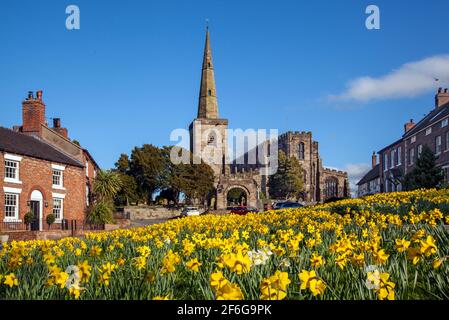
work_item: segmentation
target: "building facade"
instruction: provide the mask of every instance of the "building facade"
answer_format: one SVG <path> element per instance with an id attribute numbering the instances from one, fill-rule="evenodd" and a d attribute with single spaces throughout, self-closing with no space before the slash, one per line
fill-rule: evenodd
<path id="1" fill-rule="evenodd" d="M 225 208 L 229 205 L 227 195 L 233 188 L 240 188 L 245 194 L 246 204 L 255 207 L 261 207 L 260 200 L 270 198 L 268 185 L 269 177 L 260 174 L 262 167 L 256 164 L 248 164 L 248 153 L 243 155 L 243 164 L 239 161 L 229 159 L 228 148 L 228 120 L 219 117 L 219 113 L 209 30 L 207 30 L 203 60 L 198 109 L 197 117 L 193 121 L 189 128 L 190 134 L 190 148 L 192 153 L 199 156 L 212 167 L 215 174 L 215 185 L 216 189 L 215 206 L 219 209 Z M 288 132 L 277 137 L 279 149 L 284 151 L 288 157 L 296 157 L 302 165 L 305 190 L 301 197 L 304 202 L 312 203 L 321 202 L 331 198 L 345 197 L 349 195 L 349 187 L 347 173 L 339 170 L 324 168 L 318 150 L 318 142 L 314 141 L 311 132 Z M 266 141 L 255 148 L 255 155 L 263 151 L 267 157 L 268 149 L 265 145 L 270 143 Z"/>
<path id="2" fill-rule="evenodd" d="M 404 133 L 401 138 L 379 151 L 379 164 L 378 173 L 380 181 L 380 186 L 378 192 L 389 192 L 400 191 L 403 189 L 402 182 L 405 175 L 413 170 L 424 146 L 428 147 L 435 152 L 436 160 L 436 164 L 443 170 L 446 182 L 449 181 L 449 96 L 448 89 L 439 88 L 435 96 L 435 107 L 422 119 L 416 124 L 412 119 L 404 125 Z M 359 193 L 363 193 L 364 183 L 370 176 L 370 171 L 359 183 Z"/>
<path id="3" fill-rule="evenodd" d="M 25 213 L 31 213 L 35 219 L 29 228 L 34 231 L 44 230 L 46 223 L 46 217 L 50 214 L 54 214 L 57 223 L 73 220 L 83 221 L 91 196 L 91 185 L 99 167 L 89 152 L 70 140 L 67 128 L 62 128 L 60 118 L 53 119 L 53 128 L 47 125 L 45 113 L 46 106 L 43 101 L 42 91 L 38 91 L 36 97 L 31 91 L 22 104 L 22 125 L 14 126 L 12 130 L 0 126 L 0 197 L 3 201 L 0 211 L 0 230 L 6 231 L 16 228 L 15 224 L 24 222 Z"/>

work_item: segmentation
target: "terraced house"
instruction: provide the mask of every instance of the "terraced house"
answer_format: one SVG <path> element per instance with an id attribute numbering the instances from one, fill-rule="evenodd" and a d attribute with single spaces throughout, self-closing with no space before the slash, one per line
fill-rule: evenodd
<path id="1" fill-rule="evenodd" d="M 434 152 L 437 159 L 436 164 L 443 170 L 446 182 L 449 182 L 449 93 L 448 89 L 439 88 L 435 96 L 435 108 L 428 113 L 423 119 L 416 123 L 412 119 L 404 125 L 404 133 L 401 138 L 379 151 L 379 162 L 376 173 L 374 168 L 363 177 L 358 184 L 359 195 L 372 194 L 370 193 L 402 191 L 402 178 L 409 172 L 414 169 L 417 159 L 420 155 L 424 146 L 428 146 Z M 375 185 L 377 180 L 379 188 L 371 192 L 368 185 Z"/>
<path id="2" fill-rule="evenodd" d="M 26 227 L 33 231 L 42 231 L 46 226 L 46 217 L 50 214 L 54 214 L 56 221 L 55 225 L 63 227 L 72 221 L 83 222 L 86 209 L 91 200 L 91 185 L 99 168 L 95 161 L 88 151 L 69 139 L 67 128 L 61 127 L 61 120 L 57 118 L 53 119 L 53 128 L 47 125 L 45 113 L 46 106 L 42 99 L 42 91 L 38 91 L 35 97 L 32 91 L 22 103 L 22 111 L 23 121 L 21 126 L 15 126 L 11 130 L 0 126 L 0 199 L 5 200 L 0 208 L 0 231 L 23 230 L 25 214 L 30 212 L 34 218 L 32 224 Z"/>

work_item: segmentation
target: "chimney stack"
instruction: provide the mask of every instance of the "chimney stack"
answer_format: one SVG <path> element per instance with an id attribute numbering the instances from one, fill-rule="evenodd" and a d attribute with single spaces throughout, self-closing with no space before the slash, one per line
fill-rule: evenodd
<path id="1" fill-rule="evenodd" d="M 373 151 L 372 158 L 372 168 L 376 167 L 377 163 L 377 155 L 375 151 Z"/>
<path id="2" fill-rule="evenodd" d="M 59 118 L 53 118 L 53 131 L 57 132 L 59 134 L 68 139 L 68 132 L 67 128 L 62 128 L 61 125 L 61 119 Z"/>
<path id="3" fill-rule="evenodd" d="M 411 119 L 409 123 L 408 121 L 404 126 L 404 130 L 406 134 L 409 131 L 413 128 L 414 128 L 416 124 L 415 124 L 413 119 Z"/>
<path id="4" fill-rule="evenodd" d="M 436 96 L 435 97 L 435 107 L 438 108 L 444 105 L 445 104 L 449 103 L 449 95 L 448 88 L 444 88 L 444 89 L 440 87 L 437 92 Z"/>
<path id="5" fill-rule="evenodd" d="M 41 135 L 41 126 L 46 123 L 45 118 L 45 105 L 42 100 L 42 91 L 38 91 L 37 95 L 39 99 L 35 99 L 32 91 L 29 91 L 26 99 L 22 103 L 22 132 L 29 134 L 34 134 Z"/>

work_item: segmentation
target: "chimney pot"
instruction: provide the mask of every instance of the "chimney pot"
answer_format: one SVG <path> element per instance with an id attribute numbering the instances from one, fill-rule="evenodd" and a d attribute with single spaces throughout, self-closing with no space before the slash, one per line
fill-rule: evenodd
<path id="1" fill-rule="evenodd" d="M 27 100 L 32 100 L 33 98 L 33 91 L 29 91 L 28 93 L 28 97 Z"/>
<path id="2" fill-rule="evenodd" d="M 444 93 L 448 93 L 448 88 L 445 88 L 444 91 Z"/>
<path id="3" fill-rule="evenodd" d="M 61 126 L 61 119 L 59 118 L 54 118 L 53 121 L 53 127 L 56 128 L 60 128 Z"/>
<path id="4" fill-rule="evenodd" d="M 40 90 L 38 91 L 37 92 L 37 99 L 41 101 L 42 101 L 43 92 L 44 91 Z"/>
<path id="5" fill-rule="evenodd" d="M 377 155 L 375 151 L 373 151 L 372 160 L 372 168 L 374 168 L 377 164 Z"/>
<path id="6" fill-rule="evenodd" d="M 442 91 L 442 87 L 439 87 L 438 89 L 438 93 L 441 93 Z"/>

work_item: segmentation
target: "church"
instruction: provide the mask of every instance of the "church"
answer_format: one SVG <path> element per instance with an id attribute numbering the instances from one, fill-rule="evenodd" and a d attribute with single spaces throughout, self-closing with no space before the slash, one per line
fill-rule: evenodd
<path id="1" fill-rule="evenodd" d="M 244 195 L 244 204 L 253 207 L 262 208 L 265 199 L 270 199 L 268 183 L 270 176 L 262 173 L 264 169 L 262 165 L 237 162 L 230 159 L 228 145 L 228 120 L 221 118 L 219 112 L 209 31 L 207 27 L 202 69 L 199 99 L 197 116 L 189 126 L 190 138 L 190 151 L 196 155 L 201 155 L 202 159 L 211 166 L 215 175 L 215 196 L 212 205 L 217 209 L 224 209 L 231 205 L 229 195 L 232 190 L 237 189 L 241 190 Z M 311 132 L 296 132 L 289 131 L 276 137 L 278 148 L 284 152 L 288 157 L 297 157 L 303 169 L 304 189 L 300 200 L 307 204 L 320 203 L 332 198 L 348 197 L 350 193 L 347 173 L 336 169 L 325 168 L 319 155 L 318 142 L 313 140 Z M 258 152 L 270 152 L 266 146 L 271 141 L 266 141 L 256 147 Z M 205 159 L 204 154 L 212 154 L 211 159 Z"/>

